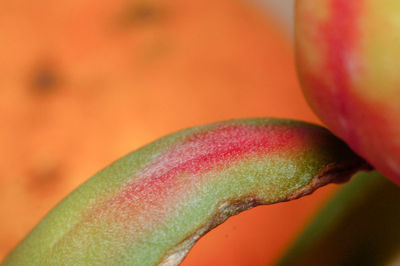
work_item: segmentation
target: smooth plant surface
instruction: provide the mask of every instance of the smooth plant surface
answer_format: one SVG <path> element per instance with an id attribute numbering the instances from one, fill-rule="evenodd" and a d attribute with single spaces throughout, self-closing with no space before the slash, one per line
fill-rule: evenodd
<path id="1" fill-rule="evenodd" d="M 363 157 L 394 182 L 400 185 L 400 77 L 399 73 L 400 65 L 400 1 L 394 0 L 359 0 L 355 1 L 341 0 L 296 0 L 296 52 L 298 72 L 306 98 L 316 113 L 334 134 L 346 141 L 352 149 Z"/>
<path id="2" fill-rule="evenodd" d="M 300 122 L 272 119 L 250 119 L 229 121 L 183 130 L 160 139 L 120 159 L 97 174 L 71 194 L 46 216 L 18 247 L 6 257 L 3 265 L 92 265 L 100 264 L 119 265 L 177 265 L 199 237 L 234 214 L 260 204 L 270 204 L 294 199 L 312 192 L 317 188 L 328 183 L 342 181 L 358 170 L 369 168 L 366 162 L 353 153 L 343 142 L 322 127 Z"/>

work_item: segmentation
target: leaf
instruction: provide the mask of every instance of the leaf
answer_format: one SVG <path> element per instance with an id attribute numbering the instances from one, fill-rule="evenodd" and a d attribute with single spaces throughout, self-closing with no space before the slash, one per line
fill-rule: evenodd
<path id="1" fill-rule="evenodd" d="M 117 265 L 177 265 L 201 236 L 231 216 L 260 204 L 269 204 L 294 199 L 312 192 L 320 186 L 347 178 L 359 169 L 368 167 L 364 160 L 355 155 L 343 142 L 322 127 L 300 122 L 272 119 L 249 119 L 228 121 L 184 130 L 160 139 L 122 158 L 101 171 L 71 194 L 49 213 L 27 237 L 4 261 L 4 265 L 94 265 L 98 264 Z"/>

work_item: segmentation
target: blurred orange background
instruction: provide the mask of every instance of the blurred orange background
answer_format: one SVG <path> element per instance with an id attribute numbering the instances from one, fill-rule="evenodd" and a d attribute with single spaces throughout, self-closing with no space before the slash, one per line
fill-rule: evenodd
<path id="1" fill-rule="evenodd" d="M 236 0 L 113 0 L 3 0 L 0 12 L 0 186 L 0 261 L 56 203 L 94 173 L 121 156 L 164 135 L 183 128 L 226 119 L 249 117 L 279 117 L 318 122 L 304 101 L 295 74 L 292 48 L 289 39 L 273 16 L 246 1 Z M 265 265 L 273 262 L 301 229 L 312 214 L 335 189 L 332 185 L 298 201 L 270 206 L 262 206 L 233 217 L 200 240 L 185 260 L 183 265 Z"/>

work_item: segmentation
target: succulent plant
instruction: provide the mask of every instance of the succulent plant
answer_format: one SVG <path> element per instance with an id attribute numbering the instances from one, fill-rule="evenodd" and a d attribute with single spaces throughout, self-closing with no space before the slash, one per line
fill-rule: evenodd
<path id="1" fill-rule="evenodd" d="M 400 2 L 393 0 L 361 0 L 357 1 L 335 0 L 296 0 L 296 51 L 298 71 L 304 93 L 312 108 L 332 132 L 347 142 L 351 148 L 362 156 L 394 182 L 400 185 L 400 77 L 399 73 L 400 63 L 400 24 L 399 20 L 400 12 Z"/>
<path id="2" fill-rule="evenodd" d="M 298 72 L 306 98 L 317 114 L 332 132 L 319 126 L 297 121 L 273 119 L 255 119 L 233 120 L 183 130 L 160 139 L 118 160 L 95 175 L 66 198 L 48 214 L 4 261 L 2 265 L 178 265 L 200 237 L 231 216 L 260 204 L 271 204 L 299 198 L 326 184 L 345 182 L 358 170 L 370 170 L 374 167 L 400 186 L 400 89 L 399 85 L 400 39 L 400 2 L 393 0 L 364 0 L 356 1 L 334 0 L 296 0 L 296 51 Z M 368 207 L 357 208 L 359 201 L 349 195 L 362 193 L 365 204 L 372 206 L 387 198 L 374 194 L 388 190 L 387 202 L 399 200 L 397 186 L 371 176 L 339 195 L 337 201 L 328 206 L 339 206 L 336 213 L 322 212 L 337 220 L 341 212 L 346 219 L 357 220 L 347 209 L 346 201 L 350 207 L 368 216 Z M 287 261 L 298 258 L 308 266 L 315 258 L 299 253 L 320 250 L 330 253 L 330 248 L 319 248 L 316 243 L 326 244 L 328 234 L 317 235 L 313 238 L 306 238 L 304 249 L 296 246 Z M 397 208 L 398 204 L 385 204 L 382 223 L 371 223 L 371 227 L 390 226 L 391 219 L 384 215 Z M 390 232 L 378 240 L 385 244 L 385 252 L 399 247 L 397 239 L 387 242 Z M 316 228 L 319 234 L 326 226 L 320 215 Z M 330 225 L 334 236 L 340 237 L 341 228 Z M 344 261 L 342 257 L 336 257 L 337 261 Z M 381 258 L 372 254 L 371 258 Z"/>
<path id="3" fill-rule="evenodd" d="M 291 200 L 313 192 L 317 188 L 331 182 L 341 182 L 360 169 L 368 169 L 368 164 L 356 155 L 341 141 L 324 128 L 301 122 L 272 119 L 250 119 L 229 121 L 183 130 L 160 139 L 120 159 L 97 174 L 71 194 L 49 213 L 27 237 L 4 261 L 4 265 L 95 265 L 99 264 L 120 265 L 177 265 L 197 240 L 204 234 L 231 216 L 254 206 Z"/>

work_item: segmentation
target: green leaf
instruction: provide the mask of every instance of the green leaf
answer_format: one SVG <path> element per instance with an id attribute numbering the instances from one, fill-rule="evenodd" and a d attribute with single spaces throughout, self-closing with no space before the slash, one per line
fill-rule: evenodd
<path id="1" fill-rule="evenodd" d="M 49 213 L 13 252 L 4 260 L 4 265 L 150 265 L 158 264 L 177 265 L 198 239 L 204 234 L 233 215 L 260 204 L 270 204 L 294 199 L 310 193 L 321 186 L 350 176 L 358 170 L 367 167 L 366 162 L 353 153 L 346 144 L 322 127 L 301 122 L 272 119 L 249 119 L 222 122 L 183 130 L 160 139 L 122 158 L 101 171 L 71 194 Z"/>

